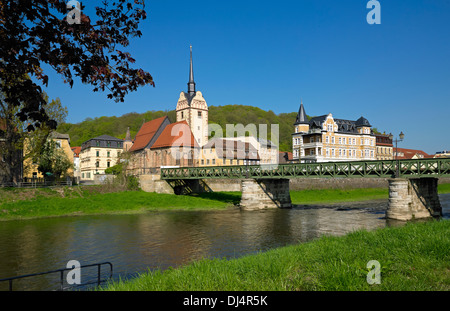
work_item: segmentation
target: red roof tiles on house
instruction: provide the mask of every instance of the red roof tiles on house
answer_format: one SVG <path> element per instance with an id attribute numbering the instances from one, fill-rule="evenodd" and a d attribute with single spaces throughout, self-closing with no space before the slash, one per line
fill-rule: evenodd
<path id="1" fill-rule="evenodd" d="M 163 123 L 167 116 L 163 117 L 161 117 L 148 122 L 144 123 L 136 135 L 134 142 L 131 148 L 130 147 L 130 151 L 135 151 L 140 150 L 146 147 L 154 136 Z"/>
<path id="2" fill-rule="evenodd" d="M 182 121 L 173 123 L 166 126 L 161 134 L 154 143 L 151 147 L 151 149 L 171 147 L 192 147 L 196 148 L 199 147 L 193 135 L 189 126 L 186 121 Z"/>
<path id="3" fill-rule="evenodd" d="M 399 159 L 412 159 L 413 157 L 418 158 L 433 158 L 433 155 L 430 155 L 421 150 L 408 149 L 402 148 L 394 148 L 394 156 L 397 152 L 396 158 Z"/>
<path id="4" fill-rule="evenodd" d="M 79 157 L 79 155 L 81 151 L 81 147 L 71 147 L 72 152 L 73 150 L 74 156 L 75 157 Z"/>

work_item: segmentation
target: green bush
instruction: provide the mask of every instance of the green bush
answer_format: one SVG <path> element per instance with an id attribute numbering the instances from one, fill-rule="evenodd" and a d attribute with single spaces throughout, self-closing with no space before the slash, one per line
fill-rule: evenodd
<path id="1" fill-rule="evenodd" d="M 128 175 L 126 181 L 127 179 L 127 189 L 130 190 L 140 190 L 140 185 L 138 177 L 133 175 Z"/>

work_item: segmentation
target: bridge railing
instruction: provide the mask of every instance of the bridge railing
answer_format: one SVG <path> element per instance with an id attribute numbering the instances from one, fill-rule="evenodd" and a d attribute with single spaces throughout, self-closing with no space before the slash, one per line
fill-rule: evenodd
<path id="1" fill-rule="evenodd" d="M 247 178 L 309 178 L 313 177 L 320 178 L 331 178 L 335 177 L 356 178 L 374 177 L 377 178 L 388 178 L 396 176 L 408 178 L 430 176 L 428 177 L 450 176 L 450 158 L 435 158 L 431 159 L 395 160 L 365 161 L 337 162 L 304 163 L 269 165 L 256 165 L 193 167 L 169 168 L 161 168 L 161 179 L 181 179 L 236 178 L 240 179 Z"/>

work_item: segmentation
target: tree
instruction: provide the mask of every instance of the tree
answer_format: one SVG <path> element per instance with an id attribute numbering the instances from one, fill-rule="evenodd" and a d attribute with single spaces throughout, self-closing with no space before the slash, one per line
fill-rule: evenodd
<path id="1" fill-rule="evenodd" d="M 49 136 L 53 131 L 51 128 L 44 123 L 40 125 L 40 127 L 30 132 L 27 131 L 27 122 L 16 121 L 17 123 L 17 128 L 21 130 L 21 138 L 19 144 L 21 150 L 23 150 L 23 169 L 24 175 L 31 169 L 33 168 L 33 163 L 38 163 L 40 156 L 41 156 L 43 147 L 46 143 Z M 59 98 L 48 102 L 48 97 L 45 93 L 45 99 L 47 103 L 45 107 L 46 114 L 52 119 L 57 121 L 59 123 L 65 122 L 68 112 L 67 107 L 63 106 Z"/>
<path id="2" fill-rule="evenodd" d="M 44 145 L 40 156 L 38 162 L 38 170 L 44 175 L 44 179 L 51 180 L 57 179 L 61 177 L 61 175 L 65 174 L 69 168 L 73 166 L 73 163 L 69 160 L 67 156 L 61 148 L 59 148 L 55 141 L 49 138 Z"/>
<path id="3" fill-rule="evenodd" d="M 44 124 L 51 129 L 56 129 L 57 121 L 51 118 L 45 110 L 46 102 L 42 86 L 47 86 L 49 78 L 45 68 L 50 68 L 60 75 L 69 86 L 73 86 L 75 77 L 79 78 L 83 84 L 92 84 L 94 92 L 108 90 L 108 98 L 123 102 L 126 94 L 144 85 L 155 85 L 152 76 L 142 69 L 136 69 L 131 66 L 135 61 L 130 54 L 122 49 L 129 45 L 129 38 L 139 37 L 143 34 L 138 28 L 140 22 L 146 18 L 144 0 L 126 0 L 102 1 L 102 6 L 95 7 L 96 17 L 88 16 L 81 12 L 86 8 L 82 5 L 68 8 L 65 0 L 0 0 L 0 95 L 0 108 L 3 112 L 3 123 L 0 135 L 4 138 L 5 161 L 9 166 L 9 171 L 14 164 L 11 156 L 17 151 L 16 147 L 20 138 L 13 120 L 17 118 L 22 122 L 27 122 L 27 130 L 32 131 Z M 76 4 L 78 1 L 69 1 Z"/>

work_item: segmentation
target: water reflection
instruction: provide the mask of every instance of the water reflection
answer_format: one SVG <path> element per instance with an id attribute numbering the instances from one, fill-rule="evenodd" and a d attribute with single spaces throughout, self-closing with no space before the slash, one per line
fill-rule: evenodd
<path id="1" fill-rule="evenodd" d="M 288 210 L 241 211 L 237 209 L 223 211 L 175 212 L 152 212 L 136 215 L 123 215 L 67 217 L 22 221 L 0 222 L 0 278 L 64 268 L 69 260 L 79 260 L 82 265 L 100 262 L 109 261 L 113 263 L 115 277 L 125 277 L 151 269 L 164 269 L 181 265 L 207 257 L 232 258 L 290 244 L 308 241 L 326 234 L 335 235 L 342 235 L 357 229 L 371 230 L 388 226 L 404 225 L 404 223 L 384 219 L 384 212 L 388 202 L 346 204 L 323 207 L 298 207 Z M 55 282 L 55 277 L 45 277 L 38 280 L 18 282 L 15 289 L 50 290 Z M 445 219 L 450 217 L 450 194 L 440 196 Z M 0 284 L 0 290 L 5 290 L 8 284 Z"/>

